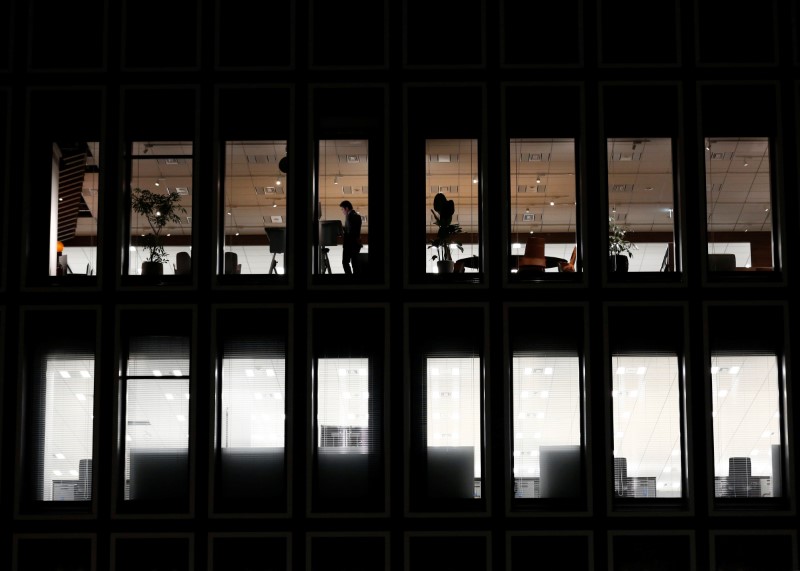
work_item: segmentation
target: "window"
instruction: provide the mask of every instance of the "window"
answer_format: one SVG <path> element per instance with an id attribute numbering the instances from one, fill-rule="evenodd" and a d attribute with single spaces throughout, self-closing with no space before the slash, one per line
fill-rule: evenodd
<path id="1" fill-rule="evenodd" d="M 191 275 L 193 170 L 192 143 L 187 141 L 157 141 L 153 142 L 135 142 L 131 145 L 129 165 L 130 195 L 130 243 L 125 257 L 124 272 L 128 275 L 144 275 L 148 276 L 177 275 Z"/>
<path id="2" fill-rule="evenodd" d="M 285 342 L 277 333 L 271 336 L 266 334 L 231 335 L 224 340 L 223 347 L 219 406 L 217 425 L 219 460 L 215 501 L 219 509 L 227 511 L 283 511 L 286 505 L 285 461 L 286 435 L 286 369 Z M 273 315 L 274 331 L 279 329 Z M 233 313 L 227 318 L 234 319 Z"/>
<path id="3" fill-rule="evenodd" d="M 577 225 L 575 143 L 574 139 L 539 139 L 511 138 L 509 149 L 511 208 L 510 271 L 521 278 L 541 276 L 542 272 L 580 271 L 580 265 L 577 261 Z"/>
<path id="4" fill-rule="evenodd" d="M 609 225 L 609 272 L 674 272 L 678 270 L 675 248 L 675 200 L 672 140 L 667 138 L 627 139 L 611 138 L 607 142 Z"/>
<path id="5" fill-rule="evenodd" d="M 316 512 L 379 512 L 385 509 L 385 478 L 383 391 L 384 313 L 382 309 L 362 308 L 339 309 L 319 308 L 314 310 L 313 350 L 315 357 L 312 374 L 313 403 L 312 444 L 312 509 Z M 358 327 L 358 335 L 341 335 L 342 323 L 347 327 Z"/>
<path id="6" fill-rule="evenodd" d="M 287 190 L 289 182 L 288 175 L 287 141 L 227 141 L 225 147 L 223 189 L 224 187 L 224 242 L 222 246 L 221 274 L 264 274 L 277 276 L 286 274 Z"/>
<path id="7" fill-rule="evenodd" d="M 785 495 L 782 476 L 781 415 L 780 409 L 778 360 L 775 355 L 761 354 L 713 354 L 711 360 L 711 391 L 713 431 L 715 498 L 777 498 Z"/>
<path id="8" fill-rule="evenodd" d="M 26 372 L 25 378 L 24 431 L 22 446 L 23 467 L 20 506 L 23 512 L 46 511 L 58 503 L 63 503 L 62 509 L 86 511 L 93 496 L 94 421 L 95 368 L 94 315 L 83 311 L 40 314 L 34 310 L 25 314 Z M 69 340 L 53 332 L 53 318 L 71 323 Z"/>
<path id="9" fill-rule="evenodd" d="M 184 506 L 188 498 L 190 397 L 189 338 L 174 335 L 138 336 L 130 337 L 127 359 L 122 378 L 121 396 L 124 400 L 122 415 L 124 431 L 124 500 L 130 501 L 158 503 L 159 509 L 176 506 Z"/>
<path id="10" fill-rule="evenodd" d="M 772 271 L 776 265 L 773 258 L 773 228 L 772 181 L 770 159 L 770 141 L 768 137 L 745 138 L 723 138 L 706 138 L 706 194 L 708 249 L 708 268 L 710 272 L 731 271 Z"/>
<path id="11" fill-rule="evenodd" d="M 411 441 L 409 463 L 410 506 L 413 511 L 476 511 L 484 509 L 486 504 L 486 462 L 484 454 L 485 432 L 482 340 L 478 332 L 484 316 L 479 308 L 431 308 L 422 309 L 412 308 L 409 314 L 409 336 L 412 359 L 411 375 L 410 416 Z M 448 323 L 446 339 L 433 332 L 429 324 L 440 321 Z"/>
<path id="12" fill-rule="evenodd" d="M 678 360 L 675 355 L 642 354 L 638 355 L 613 355 L 612 360 L 612 369 L 614 492 L 615 498 L 670 498 L 682 496 L 681 409 L 681 378 Z"/>
<path id="13" fill-rule="evenodd" d="M 511 456 L 509 465 L 513 481 L 511 506 L 516 511 L 534 509 L 585 509 L 586 487 L 584 450 L 585 444 L 582 349 L 584 342 L 585 310 L 579 306 L 515 306 L 505 307 L 510 353 L 509 419 Z M 546 328 L 532 327 L 531 323 L 548 323 Z"/>
<path id="14" fill-rule="evenodd" d="M 317 209 L 314 224 L 318 224 L 318 245 L 315 258 L 315 274 L 340 274 L 351 273 L 364 276 L 369 260 L 369 158 L 368 140 L 363 139 L 349 140 L 322 140 L 318 142 Z M 361 227 L 347 218 L 340 205 L 345 201 L 349 202 Z"/>
<path id="15" fill-rule="evenodd" d="M 425 144 L 426 171 L 425 186 L 427 193 L 426 205 L 428 260 L 426 267 L 427 273 L 476 273 L 480 271 L 480 208 L 479 203 L 480 175 L 478 167 L 478 147 L 476 139 L 428 139 Z"/>
<path id="16" fill-rule="evenodd" d="M 51 175 L 53 208 L 50 222 L 51 234 L 56 236 L 50 247 L 49 276 L 94 275 L 97 267 L 100 161 L 100 144 L 95 142 L 57 142 L 53 144 L 52 169 Z"/>
<path id="17" fill-rule="evenodd" d="M 558 498 L 565 499 L 581 497 L 581 446 L 582 440 L 580 364 L 577 356 L 546 356 L 526 355 L 522 352 L 514 354 L 512 367 L 513 469 L 515 498 Z"/>

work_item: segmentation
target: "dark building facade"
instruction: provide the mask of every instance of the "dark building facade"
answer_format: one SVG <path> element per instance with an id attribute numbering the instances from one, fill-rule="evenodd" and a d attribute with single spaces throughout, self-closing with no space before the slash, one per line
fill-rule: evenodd
<path id="1" fill-rule="evenodd" d="M 796 313 L 792 268 L 797 266 L 800 92 L 800 1 L 572 0 L 553 2 L 454 0 L 276 0 L 260 5 L 233 0 L 105 1 L 10 0 L 0 6 L 0 365 L 3 379 L 0 454 L 0 568 L 18 570 L 185 570 L 492 569 L 789 571 L 799 569 L 795 421 L 800 409 L 792 381 Z M 343 272 L 345 217 L 344 200 L 362 217 L 350 275 Z"/>

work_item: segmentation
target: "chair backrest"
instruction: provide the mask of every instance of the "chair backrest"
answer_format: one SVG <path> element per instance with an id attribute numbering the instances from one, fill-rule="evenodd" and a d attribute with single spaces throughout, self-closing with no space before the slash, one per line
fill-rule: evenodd
<path id="1" fill-rule="evenodd" d="M 176 275 L 186 275 L 191 273 L 191 257 L 189 253 L 184 251 L 185 252 L 177 252 L 176 257 L 175 271 Z"/>
<path id="2" fill-rule="evenodd" d="M 545 242 L 544 238 L 529 236 L 526 242 L 525 252 L 519 262 L 519 268 L 530 267 L 542 270 L 546 267 L 545 246 Z"/>
<path id="3" fill-rule="evenodd" d="M 735 271 L 736 267 L 736 259 L 735 254 L 708 254 L 709 271 Z"/>
<path id="4" fill-rule="evenodd" d="M 560 272 L 575 272 L 575 266 L 577 246 L 574 246 L 571 255 L 570 260 L 566 263 L 561 262 L 558 267 Z"/>
<path id="5" fill-rule="evenodd" d="M 285 253 L 285 240 L 286 228 L 282 227 L 275 227 L 273 228 L 265 227 L 265 231 L 268 237 L 270 253 Z"/>
<path id="6" fill-rule="evenodd" d="M 234 252 L 229 251 L 224 253 L 224 274 L 234 274 L 238 273 L 237 271 L 238 259 L 238 254 Z"/>

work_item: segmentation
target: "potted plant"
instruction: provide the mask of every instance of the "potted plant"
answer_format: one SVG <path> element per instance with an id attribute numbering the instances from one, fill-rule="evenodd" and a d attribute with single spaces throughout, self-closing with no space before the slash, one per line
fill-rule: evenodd
<path id="1" fill-rule="evenodd" d="M 462 243 L 455 238 L 457 234 L 463 233 L 460 225 L 451 223 L 455 210 L 454 200 L 448 200 L 443 192 L 438 192 L 434 198 L 432 211 L 434 218 L 434 224 L 439 227 L 436 238 L 428 241 L 428 248 L 434 250 L 430 260 L 437 261 L 438 273 L 452 273 L 454 269 L 454 262 L 451 255 L 451 244 L 455 244 L 460 251 L 464 252 Z"/>
<path id="2" fill-rule="evenodd" d="M 618 224 L 613 216 L 609 216 L 609 260 L 608 267 L 609 271 L 628 272 L 629 260 L 633 255 L 633 250 L 638 250 L 638 246 L 634 243 L 627 239 L 626 235 L 630 230 Z"/>
<path id="3" fill-rule="evenodd" d="M 185 213 L 186 209 L 179 205 L 180 195 L 176 193 L 154 193 L 147 189 L 134 188 L 131 193 L 131 206 L 134 211 L 145 218 L 151 229 L 141 240 L 140 245 L 149 254 L 146 260 L 142 262 L 142 275 L 163 275 L 163 264 L 169 260 L 164 246 L 163 228 L 169 223 L 180 223 L 181 219 L 178 213 Z"/>

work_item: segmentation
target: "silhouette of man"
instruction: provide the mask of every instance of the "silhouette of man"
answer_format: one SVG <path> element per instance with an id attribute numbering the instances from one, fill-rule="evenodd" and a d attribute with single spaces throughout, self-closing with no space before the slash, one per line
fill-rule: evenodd
<path id="1" fill-rule="evenodd" d="M 361 216 L 354 210 L 350 201 L 344 200 L 340 204 L 345 220 L 343 230 L 343 246 L 342 263 L 345 274 L 352 275 L 357 263 L 357 256 L 362 247 L 360 239 L 361 223 Z"/>

